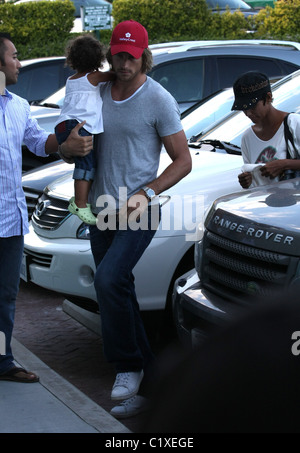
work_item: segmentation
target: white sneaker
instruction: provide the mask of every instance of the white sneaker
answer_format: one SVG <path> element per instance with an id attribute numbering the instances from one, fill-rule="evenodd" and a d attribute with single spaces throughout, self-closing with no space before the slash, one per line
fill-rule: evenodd
<path id="1" fill-rule="evenodd" d="M 122 400 L 130 398 L 138 392 L 140 384 L 142 380 L 144 375 L 143 370 L 136 372 L 128 372 L 118 373 L 112 390 L 111 397 L 112 400 Z"/>
<path id="2" fill-rule="evenodd" d="M 150 405 L 148 399 L 140 395 L 136 395 L 131 398 L 124 401 L 119 404 L 111 409 L 110 414 L 116 418 L 119 419 L 125 418 L 137 415 L 148 410 Z"/>

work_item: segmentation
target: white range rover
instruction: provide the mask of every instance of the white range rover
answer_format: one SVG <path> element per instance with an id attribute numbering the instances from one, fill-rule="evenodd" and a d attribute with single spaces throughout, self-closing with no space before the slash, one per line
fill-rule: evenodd
<path id="1" fill-rule="evenodd" d="M 197 225 L 202 229 L 204 213 L 216 198 L 227 194 L 241 191 L 237 177 L 241 170 L 242 160 L 239 147 L 242 133 L 250 124 L 249 119 L 241 112 L 233 112 L 225 119 L 221 120 L 219 125 L 197 138 L 190 139 L 189 144 L 193 162 L 193 169 L 190 174 L 161 197 L 162 209 L 162 223 L 153 240 L 134 270 L 137 294 L 141 310 L 163 310 L 171 306 L 173 283 L 180 276 L 194 267 L 194 240 L 199 232 Z M 80 305 L 89 310 L 97 311 L 96 297 L 93 282 L 95 269 L 90 247 L 88 226 L 84 224 L 75 216 L 70 214 L 67 208 L 69 199 L 73 194 L 72 166 L 69 166 L 69 173 L 48 185 L 39 199 L 30 226 L 30 232 L 25 238 L 24 267 L 23 278 L 43 287 L 62 293 L 71 301 Z M 300 108 L 300 70 L 273 85 L 274 106 L 283 110 L 297 112 Z M 159 173 L 169 164 L 169 157 L 162 151 Z M 37 171 L 36 178 L 40 177 Z"/>

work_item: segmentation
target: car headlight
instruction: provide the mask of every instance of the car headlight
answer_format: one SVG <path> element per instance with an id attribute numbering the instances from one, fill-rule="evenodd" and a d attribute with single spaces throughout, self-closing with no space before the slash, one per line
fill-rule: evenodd
<path id="1" fill-rule="evenodd" d="M 78 229 L 76 234 L 76 238 L 78 239 L 82 239 L 89 240 L 90 238 L 90 236 L 89 225 L 82 223 Z"/>

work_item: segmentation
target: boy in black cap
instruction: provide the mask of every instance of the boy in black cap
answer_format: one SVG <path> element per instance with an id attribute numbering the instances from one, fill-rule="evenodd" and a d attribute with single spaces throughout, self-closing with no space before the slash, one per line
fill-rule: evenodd
<path id="1" fill-rule="evenodd" d="M 242 110 L 245 114 L 254 124 L 248 129 L 247 129 L 242 138 L 241 148 L 244 161 L 243 173 L 239 175 L 239 181 L 242 187 L 247 189 L 251 186 L 269 184 L 271 181 L 278 180 L 284 175 L 287 170 L 297 171 L 300 170 L 300 160 L 294 149 L 287 151 L 287 147 L 284 134 L 284 119 L 287 117 L 288 113 L 276 109 L 272 104 L 272 96 L 270 82 L 266 75 L 255 71 L 250 71 L 239 77 L 235 82 L 233 87 L 235 99 L 231 110 Z M 300 115 L 296 114 L 289 114 L 288 119 L 288 125 L 294 139 L 296 149 L 300 149 Z"/>

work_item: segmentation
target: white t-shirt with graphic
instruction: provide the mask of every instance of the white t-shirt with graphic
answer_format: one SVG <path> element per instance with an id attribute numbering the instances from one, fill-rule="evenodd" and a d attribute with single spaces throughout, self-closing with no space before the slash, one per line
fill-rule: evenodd
<path id="1" fill-rule="evenodd" d="M 280 159 L 286 159 L 287 153 L 286 144 L 284 134 L 284 125 L 283 121 L 279 128 L 273 137 L 269 140 L 265 141 L 258 138 L 251 127 L 245 132 L 242 138 L 241 148 L 244 164 L 245 164 L 241 171 L 252 171 L 253 181 L 251 187 L 254 187 L 258 185 L 266 185 L 278 180 L 280 178 L 272 179 L 262 176 L 259 170 L 259 167 L 273 160 Z M 291 113 L 288 118 L 288 125 L 293 136 L 295 145 L 297 149 L 300 149 L 300 115 Z M 254 167 L 249 166 L 250 164 Z"/>

